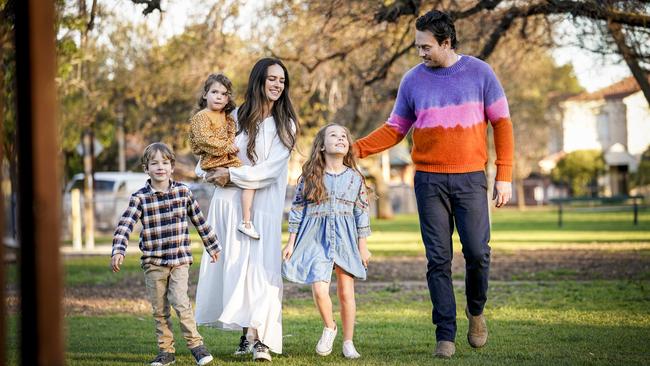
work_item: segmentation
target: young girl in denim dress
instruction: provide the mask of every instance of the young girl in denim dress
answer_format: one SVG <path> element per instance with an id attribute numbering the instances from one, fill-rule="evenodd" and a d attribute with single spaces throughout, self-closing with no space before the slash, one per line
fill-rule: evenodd
<path id="1" fill-rule="evenodd" d="M 320 130 L 315 137 L 310 157 L 303 167 L 289 217 L 289 240 L 283 252 L 282 275 L 289 281 L 304 284 L 311 284 L 315 303 L 324 323 L 322 335 L 316 346 L 317 355 L 326 356 L 331 353 L 338 330 L 333 318 L 332 303 L 329 293 L 332 270 L 336 271 L 338 297 L 340 301 L 343 330 L 343 355 L 347 358 L 359 358 L 360 354 L 356 350 L 352 341 L 353 337 L 356 309 L 354 293 L 354 278 L 365 280 L 368 261 L 371 255 L 367 248 L 366 237 L 370 235 L 367 191 L 364 179 L 358 169 L 351 149 L 352 141 L 348 128 L 335 124 L 329 124 Z"/>

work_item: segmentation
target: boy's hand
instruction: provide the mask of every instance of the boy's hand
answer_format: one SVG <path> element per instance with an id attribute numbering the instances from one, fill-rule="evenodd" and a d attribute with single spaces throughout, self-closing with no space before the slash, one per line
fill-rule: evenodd
<path id="1" fill-rule="evenodd" d="M 124 258 L 124 255 L 120 254 L 114 254 L 111 259 L 111 263 L 112 271 L 114 272 L 118 272 L 120 271 L 120 267 L 123 262 Z"/>
<path id="2" fill-rule="evenodd" d="M 210 254 L 211 259 L 210 262 L 213 263 L 217 262 L 220 256 L 220 252 L 216 252 L 218 253 L 215 253 L 211 255 Z"/>
<path id="3" fill-rule="evenodd" d="M 359 238 L 359 242 L 358 244 L 361 258 L 363 266 L 367 269 L 370 257 L 372 256 L 371 252 L 369 251 L 367 247 L 366 238 Z"/>

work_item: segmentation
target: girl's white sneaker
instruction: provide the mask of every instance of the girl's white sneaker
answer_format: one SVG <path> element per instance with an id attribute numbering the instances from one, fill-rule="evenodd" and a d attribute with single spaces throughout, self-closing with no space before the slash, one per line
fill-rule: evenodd
<path id="1" fill-rule="evenodd" d="M 357 351 L 354 346 L 353 342 L 350 340 L 346 341 L 344 341 L 343 344 L 342 351 L 345 358 L 352 359 L 356 359 L 361 357 L 361 356 Z"/>
<path id="2" fill-rule="evenodd" d="M 332 351 L 333 345 L 334 340 L 337 334 L 337 328 L 332 329 L 325 327 L 323 330 L 322 336 L 316 346 L 316 353 L 321 356 L 325 356 L 329 355 Z"/>

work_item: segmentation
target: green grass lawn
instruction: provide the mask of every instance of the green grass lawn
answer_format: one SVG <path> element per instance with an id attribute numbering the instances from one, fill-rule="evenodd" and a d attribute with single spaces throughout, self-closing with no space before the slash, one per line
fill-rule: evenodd
<path id="1" fill-rule="evenodd" d="M 315 355 L 313 349 L 321 333 L 322 325 L 311 300 L 284 297 L 284 354 L 274 357 L 274 363 L 281 365 L 355 364 L 362 365 L 422 365 L 437 364 L 472 365 L 569 365 L 582 364 L 605 365 L 645 365 L 650 357 L 650 277 L 634 280 L 560 281 L 551 270 L 548 276 L 521 277 L 523 281 L 492 281 L 486 311 L 490 333 L 488 345 L 482 350 L 471 349 L 466 340 L 467 319 L 462 315 L 465 302 L 462 288 L 457 288 L 458 318 L 457 354 L 450 362 L 432 358 L 435 337 L 430 318 L 431 307 L 427 290 L 403 290 L 396 285 L 357 296 L 358 317 L 355 344 L 363 356 L 361 360 L 347 361 L 340 356 L 342 335 L 337 338 L 333 354 L 324 358 Z M 491 246 L 497 251 L 568 248 L 578 249 L 621 250 L 639 249 L 639 255 L 650 255 L 650 211 L 641 211 L 639 226 L 633 226 L 631 212 L 600 213 L 586 212 L 566 212 L 564 228 L 557 229 L 557 213 L 552 210 L 531 210 L 523 213 L 515 210 L 495 210 Z M 66 315 L 66 356 L 68 365 L 119 365 L 144 364 L 156 355 L 153 319 L 143 311 L 96 316 Z M 66 287 L 107 286 L 107 299 L 111 297 L 110 288 L 141 276 L 138 255 L 129 255 L 120 274 L 111 274 L 108 256 L 71 257 L 64 261 Z M 423 254 L 417 216 L 408 214 L 390 221 L 374 220 L 369 246 L 375 256 L 388 258 L 395 255 L 418 256 Z M 238 338 L 238 334 L 201 327 L 206 343 L 218 359 L 214 364 L 253 364 L 231 356 Z M 16 365 L 16 315 L 9 315 L 8 343 L 9 365 Z M 175 318 L 178 365 L 194 364 L 184 344 Z M 9 267 L 8 283 L 16 283 L 15 268 Z M 196 264 L 191 270 L 194 283 L 199 269 Z M 197 263 L 201 253 L 198 249 L 193 252 Z M 461 250 L 456 238 L 456 249 Z M 554 271 L 572 271 L 562 268 Z"/>
<path id="2" fill-rule="evenodd" d="M 647 364 L 650 335 L 650 298 L 648 283 L 617 281 L 583 282 L 496 283 L 492 285 L 490 302 L 486 310 L 490 332 L 489 344 L 482 350 L 471 349 L 466 340 L 467 320 L 459 315 L 456 357 L 449 363 L 460 365 L 547 364 L 640 365 Z M 408 365 L 443 364 L 431 356 L 435 343 L 434 331 L 430 323 L 430 307 L 426 291 L 395 292 L 389 289 L 358 296 L 358 320 L 355 342 L 363 358 L 352 363 L 360 365 Z M 113 316 L 86 317 L 82 316 L 67 317 L 67 365 L 114 365 L 143 364 L 155 355 L 155 342 L 152 319 L 146 314 L 127 316 L 117 314 Z M 341 357 L 341 339 L 339 334 L 333 354 L 325 358 L 315 355 L 313 349 L 321 331 L 321 323 L 311 301 L 286 299 L 284 306 L 284 355 L 274 357 L 274 363 L 282 365 L 349 364 Z M 219 360 L 218 364 L 241 364 L 242 360 L 230 355 L 237 341 L 237 334 L 201 327 L 201 332 L 208 346 Z M 192 362 L 174 318 L 177 343 L 178 364 L 189 366 Z M 457 291 L 458 311 L 461 315 L 465 300 L 461 292 Z M 9 349 L 16 349 L 13 335 L 9 340 Z M 11 353 L 9 365 L 15 364 L 15 354 Z M 12 317 L 11 335 L 15 328 Z"/>

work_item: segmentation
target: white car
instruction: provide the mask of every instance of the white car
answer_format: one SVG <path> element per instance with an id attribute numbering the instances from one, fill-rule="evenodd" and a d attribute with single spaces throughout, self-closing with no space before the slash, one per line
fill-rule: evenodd
<path id="1" fill-rule="evenodd" d="M 149 177 L 146 173 L 122 172 L 94 172 L 94 196 L 95 218 L 95 230 L 108 232 L 112 231 L 116 226 L 122 213 L 128 206 L 129 198 L 131 194 L 143 187 Z M 82 215 L 83 215 L 83 202 L 84 174 L 76 174 L 66 187 L 62 203 L 63 209 L 63 222 L 68 224 L 63 225 L 64 230 L 70 227 L 71 207 L 71 193 L 72 189 L 79 189 L 81 194 L 80 202 Z"/>

